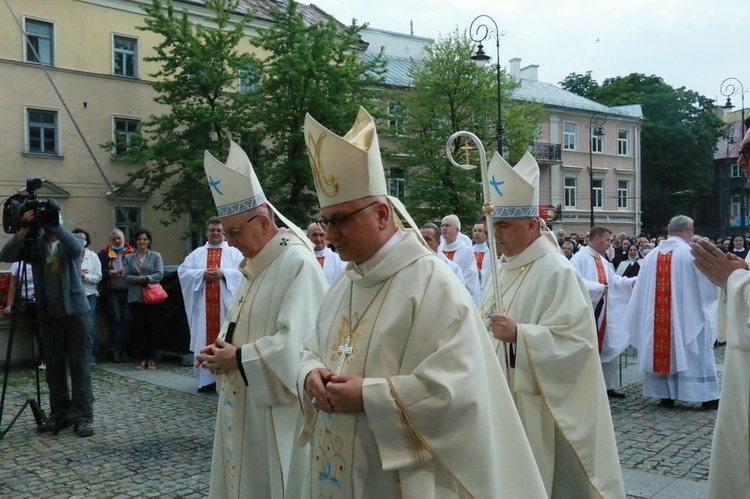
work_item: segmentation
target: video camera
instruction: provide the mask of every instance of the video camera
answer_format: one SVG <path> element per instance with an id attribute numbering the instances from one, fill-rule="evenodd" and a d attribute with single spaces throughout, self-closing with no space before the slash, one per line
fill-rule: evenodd
<path id="1" fill-rule="evenodd" d="M 59 224 L 60 205 L 53 199 L 37 199 L 36 190 L 42 186 L 43 181 L 39 178 L 27 179 L 26 186 L 26 194 L 17 194 L 10 197 L 4 202 L 3 217 L 3 228 L 6 234 L 14 234 L 22 227 L 26 226 L 34 229 L 40 227 L 57 227 Z M 34 210 L 35 218 L 31 225 L 22 220 L 23 214 L 30 210 Z"/>

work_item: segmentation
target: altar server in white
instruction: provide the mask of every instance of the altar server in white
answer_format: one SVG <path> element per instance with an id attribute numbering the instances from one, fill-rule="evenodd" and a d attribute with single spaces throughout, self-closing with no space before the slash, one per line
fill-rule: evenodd
<path id="1" fill-rule="evenodd" d="M 425 244 L 400 201 L 388 196 L 373 117 L 361 108 L 353 127 L 343 138 L 306 116 L 305 133 L 322 214 L 326 222 L 326 237 L 348 263 L 344 275 L 335 281 L 322 303 L 315 334 L 305 344 L 298 382 L 306 423 L 302 438 L 311 442 L 313 457 L 309 474 L 312 486 L 305 497 L 367 498 L 542 497 L 546 495 L 503 375 L 472 298 L 451 271 Z"/>
<path id="2" fill-rule="evenodd" d="M 624 498 L 625 494 L 612 421 L 598 354 L 595 323 L 587 292 L 582 280 L 559 249 L 556 239 L 539 217 L 539 169 L 532 155 L 528 152 L 515 167 L 510 167 L 498 153 L 491 160 L 488 173 L 494 181 L 490 190 L 497 252 L 503 254 L 498 272 L 500 303 L 496 303 L 492 286 L 488 285 L 482 312 L 495 339 L 500 341 L 498 352 L 502 365 L 507 361 L 502 343 L 509 349 L 508 374 L 513 395 L 549 497 L 602 498 Z"/>
<path id="3" fill-rule="evenodd" d="M 484 292 L 488 287 L 486 285 L 490 276 L 491 264 L 489 256 L 490 252 L 487 240 L 487 233 L 484 222 L 477 222 L 472 229 L 473 251 L 479 275 L 480 283 L 480 296 L 484 297 Z"/>
<path id="4" fill-rule="evenodd" d="M 206 223 L 206 243 L 189 254 L 177 270 L 191 337 L 190 350 L 197 355 L 202 348 L 213 343 L 217 338 L 233 293 L 237 289 L 242 277 L 239 267 L 243 257 L 237 249 L 229 246 L 225 240 L 221 220 L 217 217 L 211 217 Z M 206 369 L 195 367 L 195 374 L 198 391 L 205 392 L 215 390 L 215 377 Z"/>
<path id="5" fill-rule="evenodd" d="M 244 150 L 232 141 L 226 166 L 206 151 L 204 167 L 228 243 L 239 250 L 245 258 L 241 266 L 243 278 L 234 296 L 218 340 L 200 351 L 197 361 L 216 375 L 219 398 L 211 473 L 210 496 L 218 498 L 271 498 L 300 497 L 307 454 L 297 452 L 292 456 L 295 436 L 302 422 L 295 386 L 300 363 L 299 352 L 303 338 L 312 333 L 321 299 L 327 287 L 323 273 L 312 252 L 312 244 L 298 227 L 285 218 L 268 202 Z M 288 228 L 278 228 L 275 219 L 279 220 Z"/>
<path id="6" fill-rule="evenodd" d="M 439 247 L 438 251 L 442 252 L 447 258 L 457 264 L 462 269 L 462 280 L 465 286 L 477 305 L 481 303 L 481 291 L 478 271 L 471 244 L 467 245 L 459 239 L 461 224 L 459 218 L 455 215 L 451 214 L 443 218 L 441 222 L 441 229 L 442 243 Z"/>

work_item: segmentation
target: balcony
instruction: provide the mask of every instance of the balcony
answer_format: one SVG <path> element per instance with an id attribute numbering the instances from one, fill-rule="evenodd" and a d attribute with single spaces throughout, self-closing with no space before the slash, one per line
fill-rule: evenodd
<path id="1" fill-rule="evenodd" d="M 538 162 L 561 162 L 561 144 L 555 144 L 539 142 L 535 142 L 529 145 L 528 149 L 534 156 Z"/>

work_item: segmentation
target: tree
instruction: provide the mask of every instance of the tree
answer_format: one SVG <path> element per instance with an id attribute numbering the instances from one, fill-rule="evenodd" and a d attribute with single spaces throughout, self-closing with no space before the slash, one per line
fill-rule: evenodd
<path id="1" fill-rule="evenodd" d="M 145 164 L 130 175 L 130 183 L 140 186 L 148 196 L 160 191 L 163 198 L 154 208 L 165 210 L 172 222 L 192 210 L 208 215 L 216 213 L 203 170 L 203 154 L 206 149 L 222 159 L 228 152 L 228 137 L 246 128 L 250 117 L 247 96 L 233 92 L 242 72 L 248 66 L 249 56 L 237 50 L 249 18 L 245 17 L 233 24 L 231 17 L 241 0 L 206 0 L 206 7 L 214 16 L 206 21 L 216 26 L 212 28 L 190 22 L 186 10 L 176 14 L 171 1 L 153 0 L 151 4 L 142 6 L 146 14 L 145 25 L 138 28 L 159 34 L 164 38 L 154 49 L 155 55 L 143 58 L 161 65 L 159 70 L 150 75 L 156 80 L 152 85 L 157 94 L 154 101 L 167 107 L 169 111 L 160 115 L 153 115 L 140 126 L 140 133 L 119 159 Z M 117 142 L 103 145 L 110 150 L 117 150 Z"/>
<path id="2" fill-rule="evenodd" d="M 688 205 L 686 198 L 710 187 L 713 173 L 713 159 L 717 140 L 723 131 L 723 123 L 714 113 L 714 104 L 712 100 L 684 87 L 674 88 L 655 75 L 648 76 L 634 73 L 627 76 L 606 79 L 595 93 L 596 100 L 610 106 L 638 103 L 642 104 L 644 116 L 641 137 L 642 165 L 642 205 L 644 229 L 655 233 L 661 230 L 672 216 L 683 213 Z"/>
<path id="3" fill-rule="evenodd" d="M 450 164 L 445 155 L 445 145 L 449 136 L 460 130 L 467 130 L 476 134 L 486 146 L 489 159 L 493 153 L 496 122 L 497 85 L 495 65 L 479 68 L 471 59 L 475 47 L 467 35 L 456 30 L 448 36 L 438 39 L 424 49 L 424 60 L 412 63 L 411 74 L 414 89 L 402 97 L 405 120 L 405 136 L 399 140 L 399 153 L 406 171 L 406 181 L 410 191 L 406 201 L 407 207 L 416 218 L 429 220 L 455 212 L 464 222 L 472 222 L 481 216 L 481 172 L 461 170 Z M 538 124 L 543 118 L 542 108 L 538 104 L 520 103 L 509 98 L 512 90 L 517 84 L 503 75 L 502 93 L 504 131 L 503 142 L 512 163 L 518 160 L 536 136 Z M 479 164 L 475 156 L 471 163 Z"/>
<path id="4" fill-rule="evenodd" d="M 594 99 L 595 92 L 599 89 L 599 85 L 592 77 L 592 71 L 587 71 L 584 75 L 576 73 L 571 73 L 564 78 L 559 84 L 563 89 L 589 99 Z"/>
<path id="5" fill-rule="evenodd" d="M 259 37 L 250 42 L 268 57 L 254 59 L 262 75 L 258 91 L 251 96 L 253 121 L 257 133 L 267 144 L 266 160 L 258 175 L 268 195 L 283 212 L 294 220 L 302 221 L 317 209 L 317 199 L 303 133 L 304 115 L 308 113 L 333 131 L 342 134 L 350 128 L 360 105 L 368 106 L 373 96 L 372 87 L 381 81 L 386 67 L 382 55 L 368 61 L 361 57 L 359 32 L 365 27 L 353 24 L 343 28 L 334 20 L 312 24 L 306 23 L 297 3 L 291 0 L 285 9 L 271 13 L 273 24 L 269 28 L 259 31 Z"/>

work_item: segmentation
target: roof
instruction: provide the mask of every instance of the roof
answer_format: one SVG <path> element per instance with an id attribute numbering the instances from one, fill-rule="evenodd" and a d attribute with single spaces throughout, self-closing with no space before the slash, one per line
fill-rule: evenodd
<path id="1" fill-rule="evenodd" d="M 405 87 L 407 88 L 412 86 L 412 80 L 409 74 L 409 70 L 413 59 L 404 57 L 392 56 L 385 54 L 386 68 L 385 78 L 383 84 L 388 86 Z M 371 52 L 364 52 L 363 57 L 366 62 L 370 62 L 376 58 L 378 54 Z"/>
<path id="2" fill-rule="evenodd" d="M 253 10 L 256 18 L 270 22 L 271 18 L 270 13 L 285 9 L 288 5 L 288 0 L 240 0 L 236 13 L 243 14 Z M 298 3 L 298 8 L 306 22 L 313 23 L 326 21 L 334 18 L 316 6 Z M 176 0 L 175 3 L 180 3 L 196 5 L 205 7 L 206 3 L 205 0 Z"/>
<path id="3" fill-rule="evenodd" d="M 739 147 L 743 139 L 741 120 L 737 120 L 727 124 L 724 129 L 728 136 L 720 136 L 717 141 L 717 147 L 714 153 L 714 159 L 716 160 L 729 158 L 734 159 L 739 157 Z"/>
<path id="4" fill-rule="evenodd" d="M 544 105 L 575 110 L 615 115 L 632 118 L 643 119 L 643 114 L 640 104 L 610 107 L 578 95 L 552 84 L 521 78 L 519 86 L 512 91 L 511 98 L 522 101 L 537 102 Z"/>

